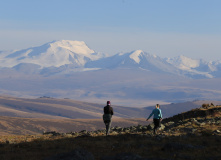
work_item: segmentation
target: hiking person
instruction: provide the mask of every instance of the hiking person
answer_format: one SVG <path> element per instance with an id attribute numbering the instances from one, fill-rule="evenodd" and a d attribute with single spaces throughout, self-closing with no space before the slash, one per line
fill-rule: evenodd
<path id="1" fill-rule="evenodd" d="M 160 126 L 160 123 L 162 119 L 162 115 L 161 111 L 160 106 L 159 104 L 156 104 L 155 110 L 154 108 L 151 114 L 150 114 L 146 121 L 148 121 L 151 116 L 154 115 L 153 117 L 154 127 L 154 133 L 155 135 L 157 130 Z"/>
<path id="2" fill-rule="evenodd" d="M 112 109 L 110 101 L 107 101 L 107 105 L 104 107 L 104 111 L 103 120 L 105 124 L 106 128 L 106 136 L 109 135 L 111 125 L 111 121 L 113 113 L 113 107 Z"/>

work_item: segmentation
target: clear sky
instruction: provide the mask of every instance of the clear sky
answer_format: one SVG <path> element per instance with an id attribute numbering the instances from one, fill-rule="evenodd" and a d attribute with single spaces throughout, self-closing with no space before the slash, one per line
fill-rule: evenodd
<path id="1" fill-rule="evenodd" d="M 161 57 L 174 57 L 179 55 L 183 55 L 192 58 L 198 59 L 202 58 L 206 60 L 221 60 L 221 0 L 0 0 L 0 50 L 22 49 L 34 46 L 38 46 L 51 41 L 64 39 L 69 40 L 77 40 L 84 41 L 92 49 L 98 52 L 103 52 L 111 54 L 122 52 L 127 52 L 140 49 L 151 54 L 155 54 Z"/>

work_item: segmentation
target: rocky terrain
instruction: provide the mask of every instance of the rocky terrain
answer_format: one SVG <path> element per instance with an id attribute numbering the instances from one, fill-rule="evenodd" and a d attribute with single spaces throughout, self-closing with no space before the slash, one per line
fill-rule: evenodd
<path id="1" fill-rule="evenodd" d="M 159 132 L 158 136 L 161 137 L 169 136 L 174 135 L 172 136 L 183 135 L 202 135 L 211 132 L 211 134 L 217 135 L 221 135 L 221 106 L 215 106 L 208 109 L 199 108 L 183 113 L 164 119 L 162 122 L 158 132 Z M 150 132 L 147 136 L 152 136 L 153 134 L 151 132 L 154 127 L 154 123 L 147 125 L 141 125 L 126 127 L 122 127 L 116 126 L 111 128 L 111 135 L 128 134 L 146 134 L 146 132 Z M 76 137 L 81 136 L 89 136 L 100 135 L 105 135 L 105 130 L 89 131 L 83 130 L 79 132 L 64 133 L 52 132 L 46 132 L 43 134 L 59 135 L 72 136 Z"/>
<path id="2" fill-rule="evenodd" d="M 33 159 L 56 160 L 60 159 L 69 160 L 73 159 L 84 160 L 91 160 L 95 159 L 108 160 L 186 160 L 217 160 L 221 159 L 221 148 L 220 150 L 221 134 L 220 132 L 221 128 L 221 106 L 210 106 L 206 108 L 191 109 L 191 111 L 185 112 L 163 120 L 157 135 L 153 135 L 153 124 L 145 125 L 139 125 L 128 127 L 115 126 L 111 128 L 111 132 L 110 136 L 104 136 L 105 130 L 90 131 L 84 130 L 77 132 L 61 133 L 52 131 L 43 133 L 42 135 L 0 136 L 0 159 Z"/>

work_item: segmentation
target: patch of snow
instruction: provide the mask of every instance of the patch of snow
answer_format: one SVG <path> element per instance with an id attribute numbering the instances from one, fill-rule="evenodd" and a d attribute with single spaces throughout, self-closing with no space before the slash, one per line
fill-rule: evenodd
<path id="1" fill-rule="evenodd" d="M 150 71 L 150 70 L 142 68 L 143 67 L 139 67 L 139 69 L 146 71 Z"/>
<path id="2" fill-rule="evenodd" d="M 129 57 L 135 61 L 135 62 L 139 64 L 140 63 L 140 59 L 139 56 L 144 52 L 141 50 L 137 50 L 133 52 Z"/>
<path id="3" fill-rule="evenodd" d="M 202 75 L 208 78 L 213 78 L 214 76 L 207 72 L 202 72 L 195 70 L 189 70 L 189 74 L 190 73 L 193 75 Z"/>
<path id="4" fill-rule="evenodd" d="M 122 56 L 126 54 L 127 53 L 122 52 L 117 55 Z"/>
<path id="5" fill-rule="evenodd" d="M 200 61 L 198 60 L 193 60 L 193 59 L 180 55 L 182 56 L 174 57 L 176 58 L 171 58 L 167 59 L 167 62 L 173 65 L 182 70 L 191 70 L 189 69 L 194 68 L 199 67 L 200 63 Z"/>
<path id="6" fill-rule="evenodd" d="M 61 47 L 59 48 L 63 48 L 75 53 L 79 54 L 83 54 L 87 56 L 89 56 L 93 53 L 95 52 L 92 49 L 88 48 L 88 46 L 84 43 L 86 42 L 80 41 L 74 41 L 66 40 L 62 40 L 60 41 L 56 41 L 52 43 L 50 43 L 51 48 L 52 50 Z"/>

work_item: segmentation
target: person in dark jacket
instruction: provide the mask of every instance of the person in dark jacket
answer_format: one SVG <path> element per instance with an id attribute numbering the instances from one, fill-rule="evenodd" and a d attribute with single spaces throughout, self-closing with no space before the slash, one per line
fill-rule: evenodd
<path id="1" fill-rule="evenodd" d="M 153 117 L 154 127 L 154 133 L 155 135 L 157 130 L 160 126 L 160 123 L 162 119 L 162 115 L 161 111 L 160 106 L 159 104 L 156 104 L 155 110 L 154 108 L 151 114 L 150 114 L 146 121 L 148 121 L 151 116 L 154 115 Z"/>
<path id="2" fill-rule="evenodd" d="M 107 101 L 107 105 L 104 107 L 104 111 L 103 120 L 105 124 L 106 128 L 106 136 L 109 135 L 111 125 L 112 115 L 114 114 L 113 111 L 113 107 L 112 109 L 110 101 Z"/>

